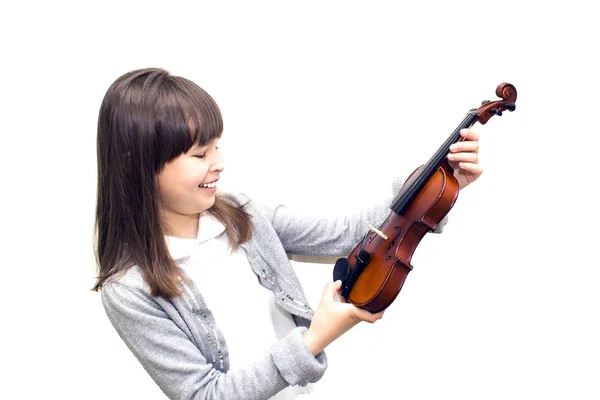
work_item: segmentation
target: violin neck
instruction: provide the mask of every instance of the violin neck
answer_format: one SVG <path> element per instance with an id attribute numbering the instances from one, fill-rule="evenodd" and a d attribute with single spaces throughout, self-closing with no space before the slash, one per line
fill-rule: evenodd
<path id="1" fill-rule="evenodd" d="M 414 198 L 419 192 L 437 169 L 444 161 L 449 151 L 449 147 L 461 139 L 460 131 L 465 128 L 470 128 L 476 121 L 478 116 L 471 110 L 459 125 L 430 159 L 427 163 L 422 166 L 414 175 L 409 178 L 395 198 L 390 207 L 396 214 L 401 215 L 404 213 Z"/>

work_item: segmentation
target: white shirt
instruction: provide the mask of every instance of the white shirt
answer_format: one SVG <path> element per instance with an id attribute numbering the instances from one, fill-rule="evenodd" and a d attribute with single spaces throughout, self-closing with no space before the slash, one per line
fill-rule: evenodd
<path id="1" fill-rule="evenodd" d="M 172 256 L 184 253 L 190 255 L 180 264 L 189 278 L 193 280 L 203 297 L 225 339 L 229 352 L 231 370 L 253 362 L 269 353 L 270 347 L 296 327 L 291 314 L 276 304 L 273 292 L 261 286 L 249 263 L 244 250 L 240 249 L 231 252 L 227 237 L 222 234 L 226 228 L 211 215 L 203 213 L 200 218 L 197 239 L 184 239 L 167 236 L 167 243 Z M 311 392 L 311 385 L 304 387 L 288 387 L 270 399 L 276 400 L 294 400 L 298 394 Z"/>

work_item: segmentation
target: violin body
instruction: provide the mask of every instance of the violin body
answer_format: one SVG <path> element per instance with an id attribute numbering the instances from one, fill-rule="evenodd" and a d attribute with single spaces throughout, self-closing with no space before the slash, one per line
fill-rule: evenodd
<path id="1" fill-rule="evenodd" d="M 391 212 L 383 223 L 377 228 L 371 227 L 347 258 L 338 259 L 333 270 L 334 280 L 342 280 L 341 296 L 356 306 L 375 313 L 385 310 L 396 298 L 403 286 L 409 272 L 413 269 L 411 259 L 418 245 L 426 234 L 436 229 L 438 225 L 453 207 L 458 197 L 459 185 L 454 175 L 454 171 L 446 159 L 451 144 L 462 140 L 459 130 L 472 126 L 476 121 L 485 124 L 492 115 L 502 115 L 503 110 L 515 110 L 516 91 L 513 85 L 504 83 L 498 86 L 496 94 L 504 100 L 494 102 L 484 101 L 479 109 L 473 109 L 427 163 L 416 169 L 407 180 L 391 205 Z"/>
<path id="2" fill-rule="evenodd" d="M 353 304 L 374 313 L 384 310 L 396 297 L 400 291 L 408 274 L 412 270 L 411 259 L 414 252 L 426 233 L 436 229 L 438 225 L 451 209 L 458 196 L 458 183 L 451 168 L 440 166 L 402 216 L 392 212 L 378 229 L 386 236 L 387 240 L 373 231 L 369 233 L 365 250 L 372 254 L 369 265 L 357 279 L 348 299 Z M 361 249 L 361 243 L 350 254 L 349 258 L 354 260 Z M 405 184 L 410 183 L 410 177 Z"/>

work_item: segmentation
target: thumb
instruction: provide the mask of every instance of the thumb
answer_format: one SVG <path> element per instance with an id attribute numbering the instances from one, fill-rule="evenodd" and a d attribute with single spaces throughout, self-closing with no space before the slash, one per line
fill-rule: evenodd
<path id="1" fill-rule="evenodd" d="M 322 297 L 322 300 L 334 300 L 337 292 L 341 287 L 342 283 L 341 279 L 336 281 L 327 283 L 324 289 Z"/>

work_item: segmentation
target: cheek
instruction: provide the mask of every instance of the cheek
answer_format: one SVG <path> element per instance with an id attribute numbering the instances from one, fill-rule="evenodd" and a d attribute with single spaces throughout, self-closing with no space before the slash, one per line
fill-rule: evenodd
<path id="1" fill-rule="evenodd" d="M 181 175 L 177 173 L 171 167 L 170 169 L 166 169 L 159 175 L 157 180 L 158 192 L 163 204 L 168 205 L 172 203 L 175 199 L 181 196 L 181 193 L 184 189 L 181 180 Z"/>
<path id="2" fill-rule="evenodd" d="M 179 184 L 187 190 L 197 188 L 202 181 L 204 175 L 202 169 L 197 166 L 191 166 L 182 172 L 179 176 Z"/>
<path id="3" fill-rule="evenodd" d="M 164 206 L 169 206 L 172 202 L 171 200 L 174 196 L 173 190 L 171 187 L 171 182 L 162 175 L 157 181 L 156 185 L 157 189 L 156 194 L 160 199 L 160 203 Z"/>
<path id="4" fill-rule="evenodd" d="M 202 183 L 207 173 L 207 168 L 203 165 L 199 163 L 194 159 L 181 159 L 174 163 L 167 165 L 157 179 L 163 201 L 170 202 L 195 194 L 198 189 L 198 185 Z"/>

